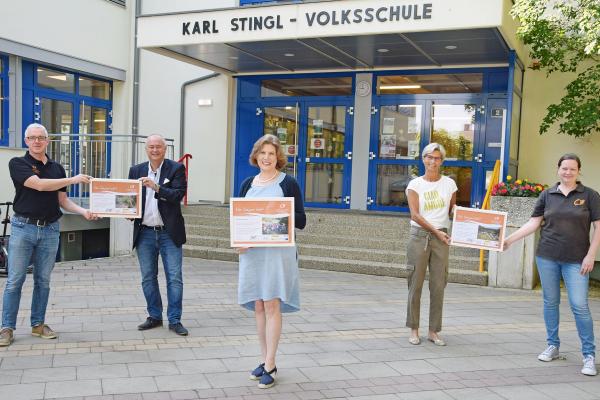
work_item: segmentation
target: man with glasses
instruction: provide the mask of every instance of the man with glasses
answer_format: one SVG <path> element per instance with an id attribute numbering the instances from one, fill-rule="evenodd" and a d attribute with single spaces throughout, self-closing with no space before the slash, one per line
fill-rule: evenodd
<path id="1" fill-rule="evenodd" d="M 46 153 L 49 142 L 47 130 L 43 125 L 34 123 L 28 126 L 25 132 L 25 142 L 29 148 L 23 157 L 13 157 L 9 163 L 9 171 L 15 187 L 14 214 L 11 220 L 11 236 L 9 241 L 8 274 L 3 297 L 2 323 L 0 333 L 0 346 L 7 346 L 13 343 L 22 287 L 26 277 L 27 267 L 33 263 L 33 273 L 34 285 L 32 297 L 31 316 L 32 335 L 40 338 L 51 339 L 57 338 L 57 334 L 45 323 L 45 316 L 50 290 L 50 276 L 54 266 L 59 244 L 59 219 L 62 215 L 61 208 L 69 212 L 80 214 L 88 220 L 97 219 L 92 213 L 69 200 L 65 189 L 69 184 L 90 183 L 91 177 L 83 174 L 67 178 L 63 166 L 50 159 Z"/>

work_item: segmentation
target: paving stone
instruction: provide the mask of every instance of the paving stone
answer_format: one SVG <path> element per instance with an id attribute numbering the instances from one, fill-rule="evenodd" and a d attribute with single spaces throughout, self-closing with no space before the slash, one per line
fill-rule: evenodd
<path id="1" fill-rule="evenodd" d="M 129 371 L 127 365 L 123 364 L 114 364 L 112 365 L 99 365 L 83 366 L 77 367 L 77 379 L 99 379 L 114 378 L 129 377 Z"/>
<path id="2" fill-rule="evenodd" d="M 74 380 L 77 378 L 76 372 L 76 368 L 72 367 L 60 367 L 56 368 L 37 368 L 24 370 L 21 382 L 23 383 L 40 382 L 63 381 Z"/>
<path id="3" fill-rule="evenodd" d="M 187 375 L 157 376 L 155 379 L 158 387 L 160 391 L 190 390 L 199 389 L 205 389 L 212 388 L 204 374 L 185 374 Z M 219 385 L 212 385 L 212 387 L 223 387 Z"/>
<path id="4" fill-rule="evenodd" d="M 158 392 L 157 386 L 153 378 L 149 377 L 136 377 L 134 378 L 112 378 L 102 379 L 102 387 L 103 393 L 108 394 L 140 393 L 149 392 Z"/>
<path id="5" fill-rule="evenodd" d="M 44 393 L 45 383 L 28 383 L 30 384 L 2 385 L 0 387 L 0 399 L 21 400 L 25 400 L 44 399 Z"/>
<path id="6" fill-rule="evenodd" d="M 71 366 L 97 365 L 101 363 L 101 355 L 97 353 L 84 353 L 82 354 L 72 354 L 56 355 L 54 356 L 53 365 L 54 367 Z"/>
<path id="7" fill-rule="evenodd" d="M 46 383 L 45 392 L 45 398 L 59 398 L 79 396 L 94 396 L 103 394 L 101 382 L 98 378 L 94 380 L 76 380 L 56 382 L 50 382 Z"/>

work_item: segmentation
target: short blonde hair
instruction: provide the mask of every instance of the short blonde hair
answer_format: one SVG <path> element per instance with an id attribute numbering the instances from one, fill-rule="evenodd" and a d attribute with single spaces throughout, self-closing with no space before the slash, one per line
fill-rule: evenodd
<path id="1" fill-rule="evenodd" d="M 433 142 L 429 144 L 423 149 L 422 156 L 422 158 L 424 158 L 435 151 L 439 151 L 441 155 L 442 159 L 442 162 L 446 157 L 446 151 L 444 147 L 440 144 Z"/>
<path id="2" fill-rule="evenodd" d="M 275 147 L 276 151 L 276 159 L 277 157 L 276 169 L 280 171 L 287 165 L 287 157 L 284 153 L 281 145 L 279 139 L 275 136 L 271 134 L 266 134 L 260 138 L 254 143 L 253 148 L 250 154 L 249 161 L 252 166 L 258 167 L 257 158 L 264 145 L 269 144 Z"/>

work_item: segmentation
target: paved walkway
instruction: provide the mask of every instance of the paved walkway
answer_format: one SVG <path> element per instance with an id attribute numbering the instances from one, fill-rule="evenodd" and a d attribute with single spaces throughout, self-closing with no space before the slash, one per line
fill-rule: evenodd
<path id="1" fill-rule="evenodd" d="M 580 374 L 580 357 L 574 324 L 565 299 L 562 306 L 562 350 L 566 358 L 549 363 L 538 362 L 535 355 L 545 347 L 540 293 L 449 284 L 447 291 L 443 334 L 448 347 L 437 347 L 427 341 L 417 347 L 407 343 L 408 331 L 404 324 L 407 291 L 405 279 L 401 279 L 309 270 L 302 270 L 302 312 L 284 316 L 284 330 L 278 360 L 278 385 L 268 390 L 257 389 L 256 383 L 248 380 L 248 373 L 258 362 L 259 348 L 256 340 L 253 315 L 236 305 L 237 268 L 235 263 L 185 259 L 184 325 L 190 329 L 190 336 L 182 339 L 164 328 L 139 333 L 135 328 L 146 316 L 135 257 L 119 258 L 63 263 L 56 266 L 47 322 L 61 334 L 59 340 L 49 341 L 29 336 L 28 320 L 32 286 L 30 275 L 24 291 L 15 344 L 0 351 L 0 398 L 9 400 L 53 398 L 135 400 L 218 398 L 237 399 L 320 399 L 339 398 L 385 400 L 389 399 L 480 400 L 511 399 L 600 399 L 600 377 L 590 378 Z M 600 303 L 594 299 L 591 305 L 596 320 L 600 322 Z M 425 290 L 422 322 L 426 328 L 427 294 Z"/>

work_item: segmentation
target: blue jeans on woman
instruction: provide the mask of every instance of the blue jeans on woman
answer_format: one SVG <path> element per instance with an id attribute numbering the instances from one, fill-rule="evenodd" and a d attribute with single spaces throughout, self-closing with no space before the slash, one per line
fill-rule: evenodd
<path id="1" fill-rule="evenodd" d="M 31 308 L 31 327 L 44 323 L 46 311 L 50 290 L 50 278 L 56 259 L 59 242 L 59 223 L 55 222 L 42 226 L 26 223 L 24 218 L 13 216 L 11 220 L 11 235 L 9 240 L 8 257 L 8 276 L 3 297 L 2 328 L 10 328 L 15 330 L 23 283 L 25 282 L 28 266 L 33 263 L 33 275 L 34 283 Z"/>
<path id="2" fill-rule="evenodd" d="M 182 309 L 183 284 L 182 273 L 182 247 L 177 247 L 171 239 L 166 230 L 156 231 L 145 228 L 141 228 L 136 246 L 142 278 L 142 288 L 146 300 L 148 315 L 155 320 L 162 320 L 163 306 L 157 277 L 158 273 L 158 259 L 159 253 L 163 263 L 166 279 L 168 307 L 167 315 L 170 326 L 179 323 L 181 319 Z"/>
<path id="3" fill-rule="evenodd" d="M 592 316 L 589 309 L 588 302 L 589 274 L 580 275 L 581 263 L 568 263 L 551 260 L 540 257 L 536 257 L 537 266 L 542 285 L 544 308 L 544 317 L 547 333 L 547 344 L 560 348 L 559 329 L 560 280 L 562 275 L 566 288 L 571 309 L 573 313 L 578 333 L 582 346 L 582 353 L 584 357 L 588 355 L 595 356 L 595 348 Z"/>

